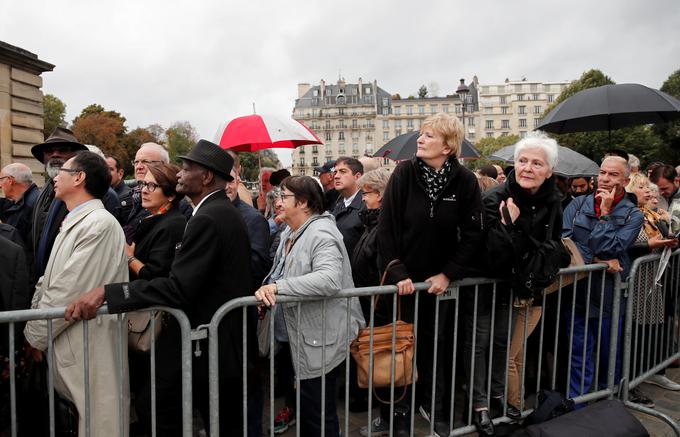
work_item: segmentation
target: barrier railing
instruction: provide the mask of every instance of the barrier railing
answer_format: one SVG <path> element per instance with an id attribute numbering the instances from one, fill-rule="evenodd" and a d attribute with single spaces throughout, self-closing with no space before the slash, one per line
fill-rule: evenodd
<path id="1" fill-rule="evenodd" d="M 662 254 L 647 255 L 636 259 L 633 264 L 626 289 L 627 302 L 624 337 L 625 341 L 623 356 L 624 369 L 620 396 L 627 407 L 640 411 L 663 420 L 672 428 L 676 435 L 680 436 L 680 425 L 672 418 L 662 412 L 633 403 L 628 400 L 629 389 L 636 387 L 650 377 L 661 371 L 680 358 L 680 334 L 679 330 L 680 314 L 680 250 L 675 250 L 665 261 Z"/>
<path id="2" fill-rule="evenodd" d="M 623 284 L 616 275 L 604 274 L 605 265 L 597 264 L 561 270 L 556 291 L 536 297 L 532 303 L 521 305 L 505 282 L 482 278 L 470 278 L 453 282 L 445 293 L 435 298 L 426 293 L 429 283 L 415 284 L 417 290 L 401 317 L 414 324 L 416 342 L 413 357 L 413 385 L 406 391 L 404 400 L 398 401 L 403 389 L 395 385 L 395 356 L 393 352 L 390 386 L 382 389 L 389 400 L 381 414 L 391 435 L 405 423 L 409 435 L 461 435 L 476 431 L 475 416 L 478 409 L 492 410 L 491 419 L 496 426 L 531 414 L 535 394 L 543 388 L 567 393 L 579 404 L 619 395 L 626 405 L 668 421 L 678 436 L 680 431 L 669 416 L 627 402 L 627 391 L 680 357 L 678 290 L 680 283 L 680 250 L 671 257 L 659 286 L 654 289 L 664 304 L 663 316 L 652 320 L 646 306 L 655 304 L 634 299 L 645 287 L 647 266 L 658 266 L 659 255 L 638 258 L 633 264 L 629 281 Z M 344 325 L 331 328 L 344 331 L 347 339 L 343 345 L 344 405 L 340 408 L 343 436 L 353 433 L 350 408 L 350 389 L 355 377 L 350 373 L 351 303 L 354 298 L 371 299 L 366 311 L 366 326 L 372 331 L 376 326 L 377 310 L 385 323 L 396 321 L 397 298 L 395 285 L 342 290 L 336 296 L 308 298 L 277 295 L 277 305 L 287 305 L 299 313 L 305 304 L 320 303 L 321 335 L 321 429 L 325 433 L 325 418 L 338 412 L 326 410 L 326 377 L 331 370 L 326 356 L 327 310 L 337 302 L 344 301 L 346 306 Z M 219 325 L 230 312 L 241 311 L 243 320 L 242 403 L 243 435 L 248 436 L 253 417 L 262 421 L 262 411 L 253 411 L 249 399 L 254 390 L 248 385 L 249 357 L 249 307 L 261 304 L 253 296 L 228 301 L 216 312 L 206 329 L 209 346 L 209 431 L 211 436 L 233 434 L 233 430 L 220 430 L 219 351 Z M 52 321 L 63 317 L 63 308 L 0 312 L 0 324 L 8 324 L 9 348 L 15 351 L 16 324 L 32 320 L 48 320 L 48 382 L 50 435 L 55 435 L 54 360 Z M 157 307 L 178 320 L 181 331 L 182 367 L 182 434 L 192 436 L 192 340 L 200 337 L 181 310 Z M 266 433 L 273 436 L 276 403 L 274 389 L 276 362 L 275 318 L 272 313 L 268 325 L 269 341 Z M 10 352 L 9 364 L 11 433 L 17 436 L 16 359 Z M 92 434 L 89 392 L 92 374 L 89 361 L 85 359 L 82 372 L 86 408 L 81 412 L 86 436 Z M 124 315 L 116 315 L 119 353 L 118 370 L 124 369 L 123 350 L 127 334 Z M 368 404 L 363 435 L 371 435 L 375 417 L 372 381 L 369 377 Z M 296 436 L 301 434 L 300 374 L 295 373 L 295 392 Z M 289 332 L 289 341 L 298 345 L 302 342 L 299 318 L 295 332 Z M 376 306 L 372 296 L 392 295 L 391 305 Z M 83 356 L 88 357 L 88 323 L 83 323 Z M 152 339 L 151 353 L 152 398 L 155 392 L 154 377 L 155 343 Z M 624 301 L 626 306 L 624 329 L 619 328 L 620 310 Z M 118 394 L 119 412 L 125 397 L 121 386 Z M 420 409 L 428 417 L 429 423 L 416 417 Z M 622 377 L 618 372 L 617 359 L 622 353 Z M 152 434 L 156 435 L 155 411 L 152 410 Z M 509 414 L 509 404 L 518 410 L 519 415 Z M 299 346 L 297 356 L 292 356 L 299 366 L 301 358 Z M 372 356 L 369 362 L 369 375 L 374 373 Z M 118 416 L 119 426 L 125 424 L 128 418 Z M 97 314 L 109 314 L 104 306 Z M 397 341 L 393 330 L 392 345 Z"/>
<path id="3" fill-rule="evenodd" d="M 47 328 L 47 349 L 45 353 L 47 364 L 47 387 L 49 418 L 49 436 L 54 437 L 57 431 L 55 423 L 55 377 L 56 373 L 54 345 L 56 338 L 53 334 L 53 320 L 63 319 L 65 308 L 52 308 L 0 312 L 0 325 L 8 324 L 8 341 L 10 417 L 10 432 L 12 437 L 18 435 L 17 410 L 17 397 L 16 352 L 21 345 L 16 344 L 16 325 L 31 321 L 45 320 Z M 186 437 L 192 436 L 192 364 L 190 334 L 191 330 L 188 318 L 181 310 L 165 307 L 153 307 L 142 311 L 147 312 L 162 311 L 174 317 L 178 323 L 182 334 L 181 348 L 182 368 L 181 388 L 182 392 L 182 434 Z M 118 384 L 117 401 L 118 427 L 124 435 L 128 435 L 129 413 L 129 400 L 127 382 L 128 366 L 127 358 L 128 328 L 125 314 L 109 315 L 108 309 L 105 305 L 96 312 L 98 317 L 116 317 L 116 356 L 115 371 L 125 383 Z M 78 325 L 82 326 L 82 358 L 83 366 L 82 373 L 84 405 L 83 411 L 76 411 L 84 423 L 78 424 L 84 436 L 99 435 L 98 430 L 92 430 L 92 414 L 91 385 L 97 382 L 91 380 L 91 376 L 98 378 L 107 378 L 111 375 L 98 375 L 94 373 L 90 359 L 90 325 L 98 323 L 97 319 L 90 321 L 75 322 L 58 335 L 67 335 L 67 331 Z M 155 337 L 152 336 L 150 352 L 152 410 L 155 409 L 155 373 L 156 345 Z M 152 411 L 152 435 L 156 436 L 155 411 Z M 150 329 L 154 332 L 156 320 L 152 315 Z M 112 411 L 106 410 L 103 414 L 110 415 Z M 36 407 L 33 405 L 24 405 L 24 407 Z"/>

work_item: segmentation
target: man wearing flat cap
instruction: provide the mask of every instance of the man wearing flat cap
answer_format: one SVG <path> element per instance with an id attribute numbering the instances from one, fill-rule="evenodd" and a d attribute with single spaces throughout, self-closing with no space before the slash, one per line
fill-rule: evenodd
<path id="1" fill-rule="evenodd" d="M 247 231 L 241 215 L 228 199 L 224 189 L 227 182 L 232 180 L 233 158 L 219 146 L 201 139 L 186 156 L 179 156 L 184 161 L 178 176 L 177 192 L 190 198 L 196 207 L 188 222 L 181 244 L 177 248 L 169 277 L 105 285 L 89 291 L 68 306 L 65 315 L 67 320 L 92 319 L 98 307 L 107 302 L 110 313 L 121 313 L 156 305 L 179 308 L 187 314 L 193 328 L 208 323 L 218 308 L 231 299 L 249 295 L 250 285 L 250 248 Z M 181 366 L 179 326 L 171 319 L 158 339 L 156 364 L 157 380 L 157 435 L 170 436 L 181 434 Z M 241 406 L 242 398 L 226 391 L 241 386 L 242 346 L 242 311 L 235 311 L 228 314 L 221 323 L 219 332 L 220 394 L 220 429 L 230 435 L 241 435 L 242 419 Z M 201 410 L 204 421 L 208 424 L 208 346 L 206 340 L 201 340 L 203 353 L 193 361 L 194 404 Z M 137 404 L 139 414 L 148 418 L 150 406 Z"/>
<path id="2" fill-rule="evenodd" d="M 30 236 L 32 241 L 30 242 L 35 260 L 35 270 L 32 280 L 33 284 L 43 274 L 53 245 L 62 222 L 68 211 L 64 202 L 55 198 L 53 179 L 67 160 L 73 157 L 79 151 L 87 150 L 86 146 L 78 142 L 72 131 L 62 127 L 56 127 L 44 143 L 38 144 L 32 147 L 31 152 L 36 159 L 44 164 L 49 179 L 42 190 L 35 203 L 33 209 L 32 228 Z"/>

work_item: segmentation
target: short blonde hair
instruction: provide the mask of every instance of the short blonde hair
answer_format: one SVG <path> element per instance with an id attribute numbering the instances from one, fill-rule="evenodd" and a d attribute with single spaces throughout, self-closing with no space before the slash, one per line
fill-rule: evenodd
<path id="1" fill-rule="evenodd" d="M 422 122 L 421 131 L 428 127 L 443 135 L 446 144 L 451 150 L 451 155 L 458 157 L 460 153 L 461 147 L 464 137 L 464 129 L 462 124 L 457 117 L 446 113 L 441 112 L 428 117 Z"/>
<path id="2" fill-rule="evenodd" d="M 357 183 L 360 188 L 368 187 L 382 194 L 384 193 L 386 187 L 390 177 L 390 173 L 386 169 L 382 168 L 378 168 L 365 173 L 364 175 L 360 177 Z"/>
<path id="3" fill-rule="evenodd" d="M 634 187 L 638 184 L 643 183 L 650 185 L 650 183 L 649 178 L 645 175 L 639 172 L 638 172 L 631 174 L 629 182 L 626 186 L 625 189 L 627 192 L 631 192 Z"/>

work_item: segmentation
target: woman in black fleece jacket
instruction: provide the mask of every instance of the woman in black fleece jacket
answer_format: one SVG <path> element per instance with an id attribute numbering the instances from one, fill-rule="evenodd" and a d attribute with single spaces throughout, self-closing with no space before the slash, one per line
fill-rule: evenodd
<path id="1" fill-rule="evenodd" d="M 396 284 L 402 297 L 402 319 L 412 321 L 414 311 L 413 282 L 431 282 L 431 288 L 420 296 L 418 315 L 418 390 L 420 411 L 428 420 L 432 418 L 431 408 L 432 362 L 434 347 L 438 346 L 437 383 L 435 394 L 435 432 L 448 434 L 448 406 L 450 383 L 446 379 L 452 373 L 444 371 L 444 361 L 452 355 L 445 350 L 450 347 L 454 323 L 450 301 L 441 301 L 437 345 L 434 344 L 434 313 L 436 297 L 445 291 L 451 281 L 461 279 L 479 258 L 477 254 L 483 243 L 483 207 L 476 177 L 459 163 L 456 157 L 460 150 L 464 133 L 462 125 L 456 117 L 442 112 L 426 119 L 422 125 L 416 155 L 413 159 L 399 164 L 391 177 L 384 196 L 377 232 L 380 267 L 383 271 L 390 261 L 397 259 L 402 261 L 388 271 L 386 283 Z"/>

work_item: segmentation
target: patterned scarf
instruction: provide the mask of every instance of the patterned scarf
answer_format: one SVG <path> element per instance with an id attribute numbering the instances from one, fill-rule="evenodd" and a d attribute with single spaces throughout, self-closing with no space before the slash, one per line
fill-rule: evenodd
<path id="1" fill-rule="evenodd" d="M 420 177 L 425 186 L 426 193 L 431 202 L 435 202 L 445 187 L 451 173 L 454 161 L 449 158 L 439 170 L 435 170 L 420 159 L 418 157 L 417 161 L 420 171 Z"/>

